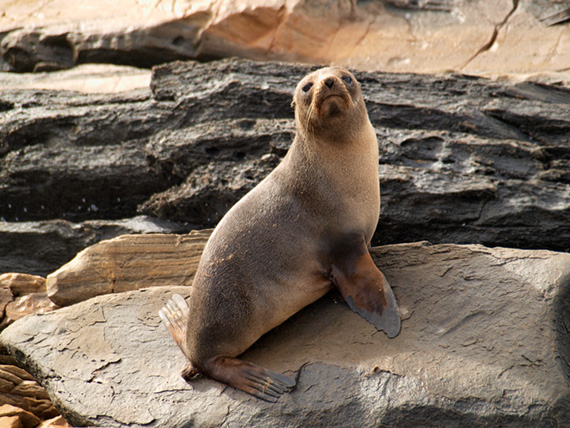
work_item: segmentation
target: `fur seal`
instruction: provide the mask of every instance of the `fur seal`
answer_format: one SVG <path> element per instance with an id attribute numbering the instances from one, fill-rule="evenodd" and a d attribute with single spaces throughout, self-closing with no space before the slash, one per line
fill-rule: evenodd
<path id="1" fill-rule="evenodd" d="M 159 313 L 178 345 L 192 363 L 181 373 L 186 380 L 200 373 L 272 403 L 296 384 L 291 378 L 237 358 L 264 334 L 336 286 L 350 307 L 391 338 L 400 332 L 400 320 L 394 295 L 384 276 L 374 264 L 368 250 L 379 217 L 380 197 L 378 174 L 378 147 L 375 132 L 369 120 L 359 83 L 351 73 L 339 68 L 323 68 L 305 76 L 296 87 L 293 102 L 297 132 L 289 151 L 280 164 L 260 183 L 228 211 L 216 227 L 205 248 L 192 286 L 189 304 L 176 294 Z"/>

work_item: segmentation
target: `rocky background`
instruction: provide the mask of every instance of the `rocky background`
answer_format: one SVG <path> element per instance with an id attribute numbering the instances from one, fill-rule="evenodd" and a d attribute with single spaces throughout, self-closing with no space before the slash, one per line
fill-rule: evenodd
<path id="1" fill-rule="evenodd" d="M 0 364 L 0 426 L 65 426 L 47 395 L 74 425 L 121 426 L 204 426 L 282 421 L 290 426 L 325 425 L 327 408 L 360 426 L 454 426 L 497 423 L 503 426 L 570 426 L 568 379 L 568 306 L 570 226 L 570 18 L 568 2 L 369 1 L 215 2 L 116 2 L 101 3 L 57 1 L 48 3 L 0 1 L 0 67 L 0 289 L 1 329 L 26 315 L 70 306 L 47 317 L 33 316 L 12 325 L 0 338 L 10 353 Z M 311 410 L 305 415 L 290 400 L 274 412 L 249 404 L 252 414 L 234 405 L 248 399 L 234 392 L 229 402 L 206 380 L 191 391 L 176 376 L 184 364 L 151 307 L 136 315 L 132 308 L 145 307 L 146 286 L 190 285 L 208 231 L 239 198 L 271 171 L 287 151 L 295 131 L 290 97 L 300 77 L 324 62 L 355 68 L 379 142 L 382 215 L 372 245 L 410 244 L 378 248 L 375 260 L 385 271 L 404 310 L 404 333 L 392 342 L 377 336 L 339 310 L 336 297 L 329 296 L 277 331 L 248 355 L 300 378 L 297 400 Z M 338 356 L 338 342 L 313 339 L 322 329 L 320 314 L 343 319 L 347 342 L 369 357 Z M 196 410 L 152 409 L 141 399 L 151 387 L 144 378 L 156 379 L 155 393 L 161 403 L 196 401 Z M 89 330 L 94 323 L 104 325 L 101 342 L 86 344 L 60 332 L 70 319 L 77 320 L 74 331 Z M 88 405 L 101 396 L 101 388 L 128 373 L 130 387 L 106 393 L 108 415 Z M 168 366 L 137 367 L 136 351 L 156 356 L 156 347 L 169 348 Z M 141 340 L 125 350 L 109 337 L 119 319 Z M 318 400 L 320 388 L 337 390 L 346 387 L 345 406 Z M 298 335 L 286 361 L 272 350 L 293 329 Z M 91 298 L 103 315 L 90 318 L 72 312 L 76 304 Z M 479 304 L 454 317 L 435 318 L 473 301 L 486 302 L 492 294 L 493 305 Z M 499 252 L 484 247 L 432 246 L 414 241 L 511 247 Z M 532 324 L 523 322 L 526 307 L 533 307 Z M 410 393 L 405 398 L 382 401 L 404 389 Z M 378 375 L 375 382 L 363 381 L 362 370 Z M 158 307 L 169 291 L 157 292 L 153 305 Z M 199 414 L 210 399 L 211 419 Z M 328 377 L 344 379 L 340 385 L 321 381 Z M 54 341 L 34 332 L 53 331 Z M 282 414 L 287 408 L 299 417 L 288 419 Z M 85 374 L 68 373 L 69 363 Z M 455 377 L 442 374 L 441 361 Z M 47 391 L 19 367 L 27 368 Z M 354 411 L 369 414 L 369 419 L 356 418 Z M 470 374 L 462 380 L 467 357 Z M 131 290 L 123 297 L 104 296 Z M 504 272 L 488 266 L 511 266 Z M 321 350 L 304 355 L 311 345 Z M 54 348 L 61 360 L 51 360 Z M 357 329 L 360 339 L 348 338 Z"/>

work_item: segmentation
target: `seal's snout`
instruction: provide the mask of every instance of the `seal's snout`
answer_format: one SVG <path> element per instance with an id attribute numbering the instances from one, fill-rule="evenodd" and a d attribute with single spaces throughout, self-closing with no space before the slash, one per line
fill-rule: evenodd
<path id="1" fill-rule="evenodd" d="M 324 81 L 325 85 L 329 88 L 332 88 L 334 84 L 334 80 L 331 76 Z"/>

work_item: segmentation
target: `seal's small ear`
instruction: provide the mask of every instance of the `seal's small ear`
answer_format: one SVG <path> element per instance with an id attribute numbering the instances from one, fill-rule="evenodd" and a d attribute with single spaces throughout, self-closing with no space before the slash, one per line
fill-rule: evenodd
<path id="1" fill-rule="evenodd" d="M 296 103 L 294 97 L 291 103 L 291 107 L 294 109 L 295 109 Z"/>

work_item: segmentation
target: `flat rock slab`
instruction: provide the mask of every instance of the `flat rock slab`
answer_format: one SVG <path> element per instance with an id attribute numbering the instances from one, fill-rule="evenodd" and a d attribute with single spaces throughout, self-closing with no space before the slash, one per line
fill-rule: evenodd
<path id="1" fill-rule="evenodd" d="M 107 427 L 322 426 L 397 427 L 448 427 L 471 426 L 536 427 L 564 426 L 570 423 L 570 342 L 567 329 L 570 324 L 570 253 L 416 243 L 373 248 L 373 257 L 391 283 L 401 307 L 403 322 L 401 335 L 391 340 L 350 310 L 334 292 L 305 309 L 262 338 L 242 357 L 297 378 L 297 388 L 272 405 L 204 377 L 187 384 L 178 374 L 187 363 L 156 313 L 174 292 L 188 296 L 189 287 L 158 287 L 99 297 L 46 314 L 27 317 L 8 327 L 0 336 L 0 341 L 39 379 L 71 424 Z"/>

